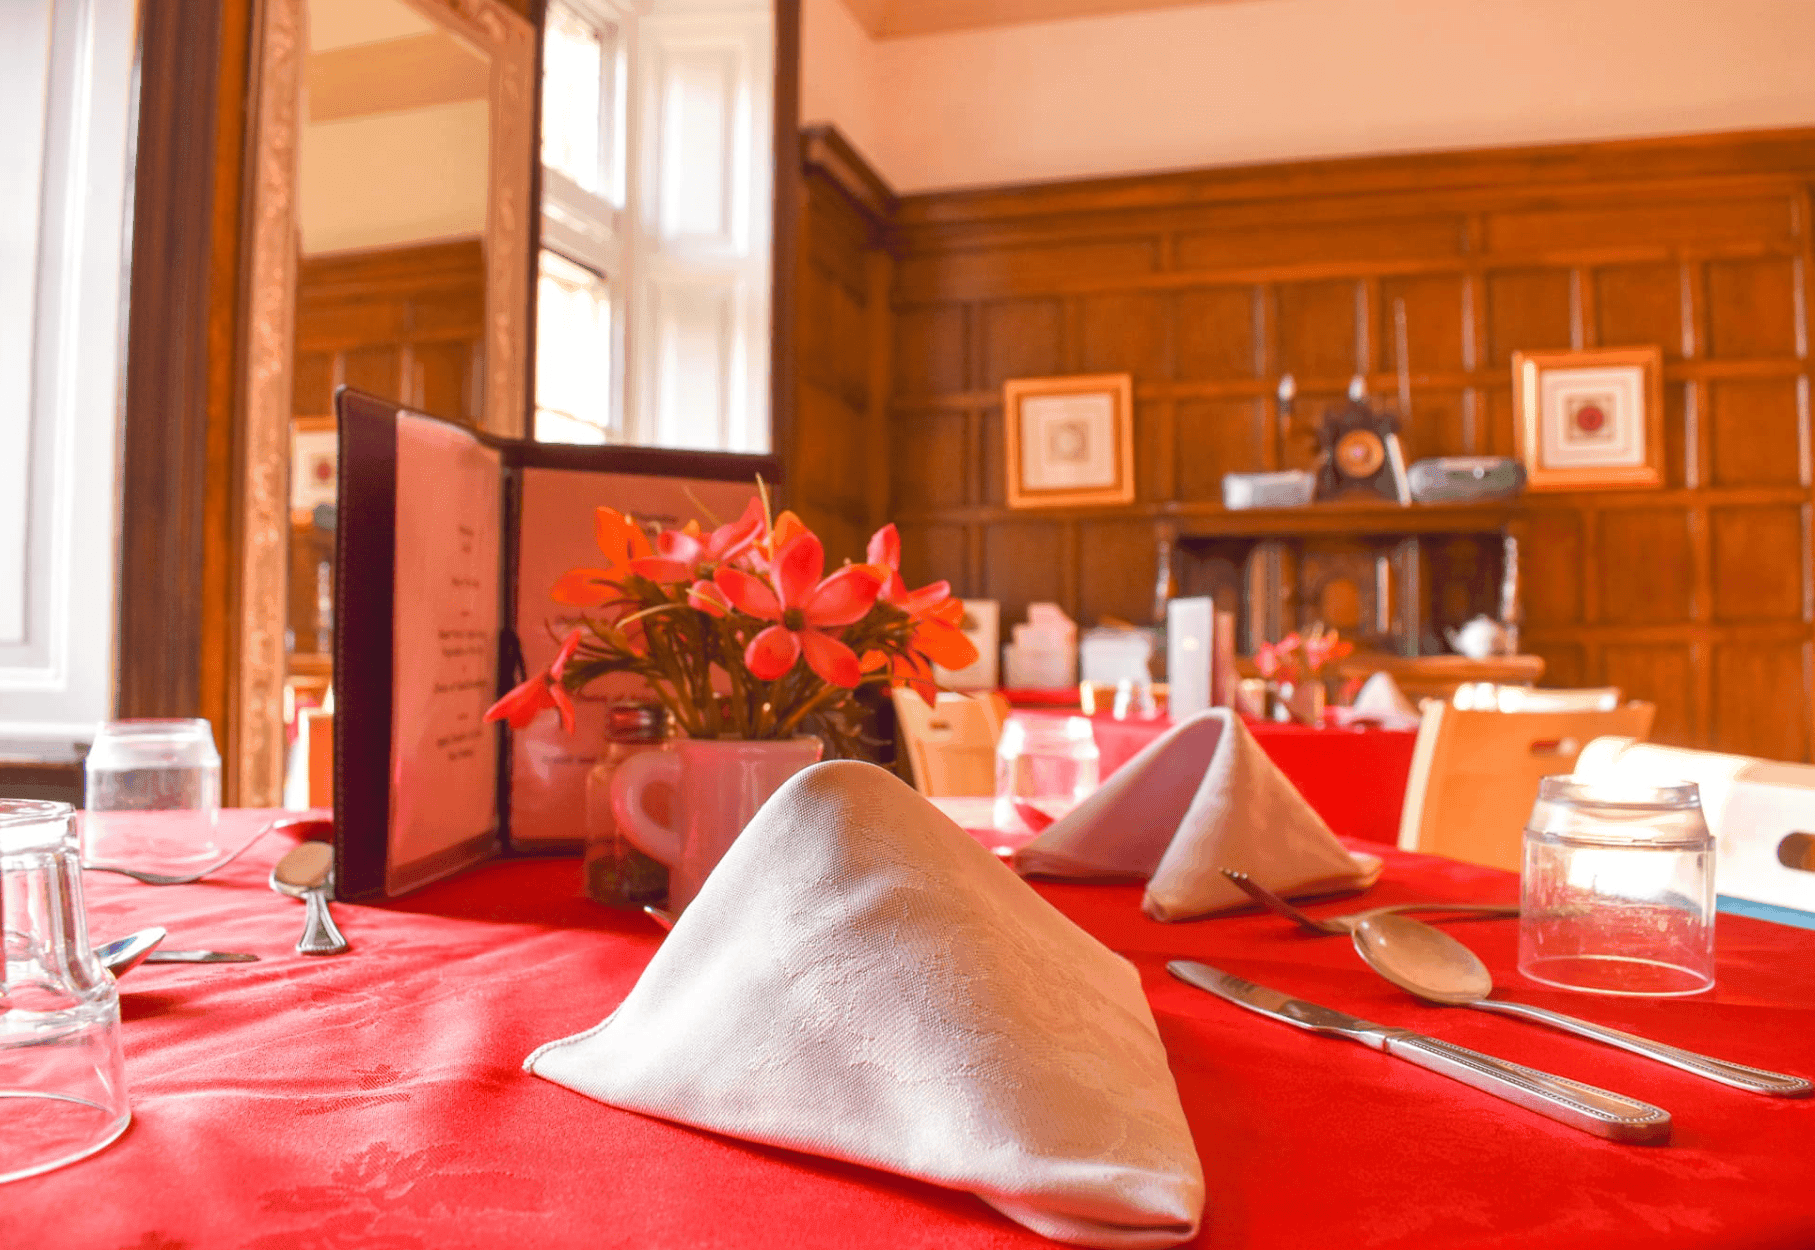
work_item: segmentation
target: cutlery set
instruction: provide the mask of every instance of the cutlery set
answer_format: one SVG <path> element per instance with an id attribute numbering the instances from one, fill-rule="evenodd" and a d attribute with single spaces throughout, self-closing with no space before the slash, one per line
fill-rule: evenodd
<path id="1" fill-rule="evenodd" d="M 1417 911 L 1483 916 L 1517 914 L 1516 905 L 1397 904 L 1324 919 L 1314 919 L 1240 872 L 1224 869 L 1224 875 L 1262 905 L 1312 932 L 1349 935 L 1362 960 L 1386 979 L 1420 1000 L 1519 1016 L 1636 1053 L 1732 1087 L 1783 1098 L 1807 1098 L 1815 1089 L 1809 1080 L 1709 1057 L 1535 1006 L 1494 998 L 1491 974 L 1470 949 L 1448 935 L 1402 913 Z M 1166 965 L 1172 976 L 1246 1009 L 1305 1030 L 1355 1041 L 1461 1082 L 1568 1125 L 1613 1141 L 1641 1143 L 1667 1142 L 1672 1128 L 1669 1112 L 1648 1103 L 1491 1056 L 1402 1028 L 1378 1024 L 1261 986 L 1194 960 L 1173 960 Z"/>
<path id="2" fill-rule="evenodd" d="M 269 874 L 269 887 L 278 894 L 303 900 L 306 907 L 305 929 L 295 948 L 299 954 L 317 955 L 341 954 L 350 946 L 333 921 L 327 906 L 333 884 L 333 848 L 327 841 L 309 840 L 299 843 L 280 858 Z M 163 928 L 146 929 L 94 948 L 97 959 L 117 977 L 142 962 L 167 963 L 220 963 L 257 961 L 258 955 L 204 950 L 164 951 L 156 949 L 166 935 Z M 234 851 L 198 872 L 181 876 L 149 872 L 117 865 L 85 863 L 83 869 L 116 873 L 155 886 L 192 884 L 235 861 L 268 833 L 279 828 L 330 828 L 332 824 L 313 817 L 280 819 L 270 822 Z"/>

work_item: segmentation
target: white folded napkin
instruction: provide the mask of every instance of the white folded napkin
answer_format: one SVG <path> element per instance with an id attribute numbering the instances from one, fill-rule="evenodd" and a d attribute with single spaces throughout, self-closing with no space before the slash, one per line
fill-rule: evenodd
<path id="1" fill-rule="evenodd" d="M 1177 725 L 1122 766 L 1095 793 L 1015 853 L 1014 866 L 1023 873 L 1065 877 L 1147 880 L 1142 909 L 1155 920 L 1184 920 L 1251 903 L 1221 872 L 1224 867 L 1244 871 L 1274 892 L 1291 897 L 1369 885 L 1382 868 L 1378 857 L 1350 854 L 1259 745 L 1235 711 L 1215 707 Z"/>
<path id="2" fill-rule="evenodd" d="M 1370 675 L 1363 684 L 1352 704 L 1352 712 L 1356 716 L 1378 721 L 1384 726 L 1393 728 L 1416 727 L 1420 719 L 1420 713 L 1404 693 L 1390 673 L 1383 670 Z"/>
<path id="3" fill-rule="evenodd" d="M 525 1069 L 602 1102 L 733 1136 L 871 1166 L 977 1194 L 1010 1218 L 1056 1241 L 1099 1247 L 1168 1247 L 1194 1236 L 1205 1198 L 1200 1164 L 1137 971 L 1066 918 L 912 789 L 874 765 L 837 761 L 818 764 L 789 781 L 759 812 L 697 894 L 625 1001 L 599 1026 L 535 1050 Z"/>

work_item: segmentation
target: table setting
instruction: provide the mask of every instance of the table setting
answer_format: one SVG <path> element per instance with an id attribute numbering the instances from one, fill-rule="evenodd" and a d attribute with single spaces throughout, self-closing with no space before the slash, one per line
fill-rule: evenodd
<path id="1" fill-rule="evenodd" d="M 66 990 L 95 1028 L 0 1037 L 7 1091 L 53 1089 L 72 1053 L 97 1074 L 106 1116 L 81 1150 L 0 1189 L 0 1244 L 88 1247 L 771 1246 L 1418 1246 L 1793 1247 L 1815 1240 L 1800 1173 L 1815 1139 L 1809 1036 L 1815 1036 L 1815 933 L 1738 916 L 1714 918 L 1708 830 L 1682 794 L 1547 782 L 1527 839 L 1551 857 L 1523 877 L 1338 835 L 1232 711 L 1218 707 L 1177 723 L 1087 795 L 1002 853 L 997 829 L 964 826 L 883 767 L 806 751 L 786 769 L 653 749 L 624 756 L 607 779 L 606 829 L 669 872 L 667 899 L 599 898 L 582 859 L 501 848 L 397 894 L 345 895 L 346 815 L 185 807 L 211 858 L 187 873 L 135 859 L 129 835 L 90 840 L 67 807 L 0 803 L 9 1030 L 30 1025 L 35 995 Z M 924 683 L 927 649 L 949 645 L 948 587 L 902 587 L 892 528 L 828 578 L 816 537 L 764 509 L 639 547 L 615 521 L 599 530 L 621 559 L 564 584 L 569 600 L 628 585 L 650 602 L 633 614 L 596 595 L 604 622 L 498 700 L 496 719 L 529 726 L 610 665 L 661 667 L 663 623 L 685 602 L 723 634 L 729 693 L 702 669 L 673 715 L 748 716 L 789 747 L 800 739 L 763 682 L 786 681 L 802 720 L 861 682 Z"/>

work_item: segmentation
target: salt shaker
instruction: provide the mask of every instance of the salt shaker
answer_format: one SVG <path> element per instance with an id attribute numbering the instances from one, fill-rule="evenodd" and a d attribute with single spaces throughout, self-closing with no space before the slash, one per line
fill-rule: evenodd
<path id="1" fill-rule="evenodd" d="M 635 847 L 621 834 L 611 808 L 612 778 L 623 762 L 634 754 L 669 749 L 666 740 L 667 717 L 664 709 L 656 704 L 628 703 L 613 706 L 607 711 L 606 748 L 587 776 L 584 867 L 585 889 L 591 899 L 610 906 L 634 910 L 663 901 L 668 889 L 668 869 Z"/>

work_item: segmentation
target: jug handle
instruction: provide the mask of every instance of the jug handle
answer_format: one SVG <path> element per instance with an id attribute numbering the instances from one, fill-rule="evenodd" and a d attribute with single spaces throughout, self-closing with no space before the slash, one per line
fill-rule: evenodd
<path id="1" fill-rule="evenodd" d="M 674 868 L 681 858 L 682 836 L 680 829 L 655 821 L 644 807 L 644 796 L 651 785 L 666 784 L 678 795 L 681 777 L 681 761 L 678 755 L 667 751 L 645 751 L 626 758 L 613 776 L 611 786 L 611 806 L 618 828 L 633 845 L 664 865 Z"/>

